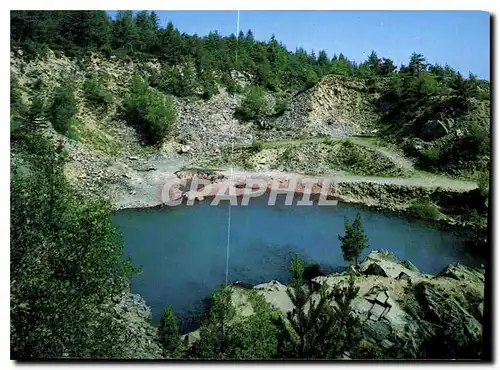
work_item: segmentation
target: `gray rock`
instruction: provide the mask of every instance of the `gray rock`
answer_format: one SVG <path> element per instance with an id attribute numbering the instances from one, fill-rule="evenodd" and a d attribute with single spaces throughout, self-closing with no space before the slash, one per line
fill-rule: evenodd
<path id="1" fill-rule="evenodd" d="M 420 274 L 420 270 L 410 261 L 408 260 L 406 260 L 402 262 L 402 265 L 410 270 Z"/>
<path id="2" fill-rule="evenodd" d="M 375 263 L 371 263 L 363 272 L 367 275 L 374 275 L 379 276 L 388 277 L 388 276 L 386 272 L 378 263 L 374 262 Z"/>
<path id="3" fill-rule="evenodd" d="M 407 273 L 406 274 L 403 270 L 398 276 L 396 279 L 400 280 L 405 279 L 411 279 L 411 275 L 410 277 Z"/>

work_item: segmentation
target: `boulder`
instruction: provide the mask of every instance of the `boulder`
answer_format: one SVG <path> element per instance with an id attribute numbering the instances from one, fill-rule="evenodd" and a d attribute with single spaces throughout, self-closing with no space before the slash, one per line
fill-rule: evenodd
<path id="1" fill-rule="evenodd" d="M 383 250 L 381 251 L 372 251 L 359 266 L 361 272 L 367 275 L 373 275 L 396 278 L 403 272 L 410 277 L 416 277 L 420 275 L 420 273 L 416 267 L 411 264 L 406 266 L 413 266 L 411 269 L 405 266 L 405 264 L 398 260 L 393 254 L 388 251 Z"/>
<path id="2" fill-rule="evenodd" d="M 484 284 L 484 274 L 476 270 L 476 269 L 459 264 L 454 265 L 450 264 L 439 273 L 438 276 L 446 277 L 458 280 L 464 280 L 475 283 Z"/>
<path id="3" fill-rule="evenodd" d="M 399 276 L 395 279 L 399 280 L 406 279 L 411 279 L 411 278 L 408 274 L 403 271 L 398 275 Z"/>
<path id="4" fill-rule="evenodd" d="M 420 274 L 420 270 L 410 261 L 408 260 L 406 260 L 402 262 L 402 265 L 408 269 L 417 273 Z"/>
<path id="5" fill-rule="evenodd" d="M 367 275 L 374 275 L 378 276 L 389 277 L 389 276 L 386 272 L 382 266 L 381 266 L 376 262 L 370 264 L 362 271 Z"/>

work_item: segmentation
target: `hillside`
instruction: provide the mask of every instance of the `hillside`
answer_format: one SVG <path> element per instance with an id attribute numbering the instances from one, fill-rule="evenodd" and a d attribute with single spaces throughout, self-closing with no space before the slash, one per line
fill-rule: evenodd
<path id="1" fill-rule="evenodd" d="M 223 36 L 214 31 L 203 37 L 182 33 L 170 23 L 162 29 L 154 12 L 119 12 L 116 20 L 109 19 L 104 11 L 16 11 L 11 14 L 10 94 L 11 184 L 11 354 L 15 358 L 68 357 L 170 358 L 180 356 L 209 358 L 225 329 L 224 314 L 232 312 L 231 299 L 244 313 L 258 311 L 250 325 L 239 319 L 234 341 L 253 348 L 246 353 L 238 348 L 226 358 L 255 358 L 273 347 L 289 321 L 280 330 L 272 319 L 285 316 L 291 302 L 285 301 L 286 287 L 278 283 L 265 284 L 248 292 L 236 289 L 236 295 L 228 298 L 222 290 L 214 294 L 211 321 L 198 334 L 207 339 L 190 348 L 192 334 L 179 343 L 178 322 L 172 310 L 166 310 L 159 326 L 151 325 L 148 304 L 130 292 L 130 278 L 139 272 L 123 256 L 123 241 L 111 220 L 113 210 L 165 206 L 162 190 L 167 180 L 207 179 L 216 186 L 230 179 L 243 188 L 251 177 L 288 184 L 291 178 L 315 177 L 333 179 L 326 192 L 335 199 L 430 222 L 437 226 L 454 228 L 470 239 L 470 252 L 486 255 L 490 250 L 487 237 L 490 164 L 490 84 L 471 75 L 466 78 L 450 67 L 427 63 L 423 55 L 415 53 L 400 67 L 373 52 L 364 63 L 355 63 L 341 53 L 329 58 L 323 50 L 317 56 L 300 48 L 292 53 L 273 37 L 267 42 L 256 41 L 251 33 Z M 383 252 L 366 259 L 360 268 L 348 270 L 361 288 L 357 297 L 346 298 L 346 290 L 339 287 L 346 274 L 316 277 L 314 281 L 339 288 L 337 298 L 347 301 L 340 319 L 354 320 L 351 311 L 369 321 L 373 310 L 380 311 L 379 295 L 383 292 L 393 304 L 389 317 L 369 324 L 361 352 L 325 350 L 331 358 L 401 357 L 431 357 L 433 341 L 446 340 L 451 349 L 445 355 L 478 357 L 482 324 L 484 271 L 461 266 L 449 267 L 437 276 L 425 275 Z M 181 184 L 173 189 L 179 200 L 193 197 Z M 402 343 L 411 344 L 411 354 L 394 351 Z M 323 184 L 314 183 L 316 194 Z"/>

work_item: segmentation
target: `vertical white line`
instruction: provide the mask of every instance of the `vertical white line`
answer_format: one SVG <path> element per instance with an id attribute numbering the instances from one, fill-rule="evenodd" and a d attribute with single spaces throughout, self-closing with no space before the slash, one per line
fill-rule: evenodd
<path id="1" fill-rule="evenodd" d="M 228 218 L 227 237 L 226 260 L 225 283 L 227 286 L 228 280 L 229 253 L 230 243 L 231 219 L 231 200 L 228 205 Z M 232 186 L 233 170 L 232 164 L 234 145 L 234 120 L 231 126 L 231 144 L 230 165 L 230 169 L 229 186 Z M 239 28 L 239 9 L 237 12 L 237 24 L 236 35 L 235 68 L 237 74 L 239 69 L 237 68 L 238 60 L 238 50 Z M 229 187 L 229 195 L 231 195 L 231 190 Z"/>

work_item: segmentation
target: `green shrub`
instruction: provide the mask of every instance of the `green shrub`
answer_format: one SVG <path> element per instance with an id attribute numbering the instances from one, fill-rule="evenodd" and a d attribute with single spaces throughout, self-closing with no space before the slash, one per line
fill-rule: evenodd
<path id="1" fill-rule="evenodd" d="M 262 87 L 258 86 L 249 86 L 246 90 L 241 106 L 238 108 L 237 112 L 242 119 L 247 121 L 252 120 L 256 120 L 264 118 L 269 112 L 269 103 L 266 97 L 265 91 Z"/>
<path id="2" fill-rule="evenodd" d="M 272 308 L 263 297 L 254 292 L 248 292 L 248 299 L 254 309 L 254 314 L 244 318 L 236 318 L 236 312 L 231 300 L 232 292 L 232 286 L 222 286 L 212 294 L 212 306 L 209 317 L 200 327 L 200 340 L 194 343 L 188 351 L 188 356 L 192 358 L 253 360 L 254 359 L 270 359 L 276 355 L 278 342 L 277 338 L 278 330 L 272 321 L 280 314 Z"/>
<path id="3" fill-rule="evenodd" d="M 217 94 L 218 90 L 214 79 L 208 76 L 202 79 L 202 90 L 203 88 L 202 98 L 205 100 L 209 100 L 213 95 Z"/>
<path id="4" fill-rule="evenodd" d="M 177 117 L 177 114 L 171 97 L 163 94 L 156 90 L 149 88 L 148 84 L 139 75 L 134 75 L 131 90 L 124 102 L 125 114 L 126 118 L 130 124 L 135 125 L 145 138 L 149 144 L 157 145 L 162 143 L 166 136 L 170 131 Z"/>
<path id="5" fill-rule="evenodd" d="M 164 309 L 159 325 L 158 329 L 158 333 L 159 341 L 163 349 L 165 356 L 170 357 L 175 357 L 179 355 L 180 340 L 179 323 L 177 318 L 170 307 L 168 309 Z"/>
<path id="6" fill-rule="evenodd" d="M 285 97 L 281 95 L 279 95 L 276 97 L 275 108 L 275 114 L 278 115 L 282 115 L 288 108 L 288 103 Z"/>
<path id="7" fill-rule="evenodd" d="M 441 151 L 439 147 L 434 147 L 429 149 L 421 151 L 422 156 L 425 158 L 427 163 L 436 165 L 439 161 L 441 158 Z"/>
<path id="8" fill-rule="evenodd" d="M 223 74 L 221 78 L 221 83 L 226 87 L 227 91 L 230 95 L 233 95 L 237 93 L 241 93 L 242 91 L 241 87 L 237 82 L 237 81 L 227 74 Z"/>
<path id="9" fill-rule="evenodd" d="M 102 80 L 96 75 L 92 75 L 91 77 L 86 79 L 83 88 L 85 98 L 95 107 L 102 107 L 106 110 L 111 103 L 113 99 L 111 93 L 105 88 Z"/>
<path id="10" fill-rule="evenodd" d="M 11 307 L 11 357 L 15 359 L 110 357 L 124 357 L 123 333 L 125 329 L 116 319 L 113 302 L 127 287 L 127 268 L 123 261 L 123 241 L 111 218 L 111 205 L 101 200 L 88 200 L 73 192 L 64 175 L 64 152 L 60 150 L 55 151 L 52 143 L 37 134 L 29 134 L 15 144 L 13 151 L 22 151 L 28 171 L 19 171 L 15 166 L 12 170 L 11 183 L 11 234 L 10 254 L 11 278 L 10 289 Z"/>
<path id="11" fill-rule="evenodd" d="M 73 89 L 70 83 L 66 85 L 57 87 L 55 91 L 52 103 L 49 108 L 48 112 L 53 126 L 56 131 L 64 135 L 68 135 L 75 122 L 73 118 L 77 110 Z"/>
<path id="12" fill-rule="evenodd" d="M 263 143 L 259 141 L 254 140 L 251 145 L 250 147 L 251 151 L 255 152 L 259 152 L 263 150 Z"/>
<path id="13" fill-rule="evenodd" d="M 437 220 L 440 216 L 440 212 L 438 206 L 429 200 L 425 199 L 416 200 L 410 205 L 409 210 L 410 215 L 416 218 L 427 220 Z"/>
<path id="14" fill-rule="evenodd" d="M 352 139 L 350 138 L 345 139 L 342 143 L 344 147 L 345 146 L 347 148 L 355 148 L 356 146 L 356 145 Z"/>
<path id="15" fill-rule="evenodd" d="M 319 79 L 317 74 L 313 70 L 309 70 L 306 75 L 305 80 L 305 84 L 307 89 L 312 87 L 316 85 L 318 83 Z"/>
<path id="16" fill-rule="evenodd" d="M 481 172 L 477 181 L 478 187 L 480 191 L 481 195 L 485 196 L 486 195 L 489 193 L 489 173 L 486 171 L 482 171 L 484 172 Z"/>

